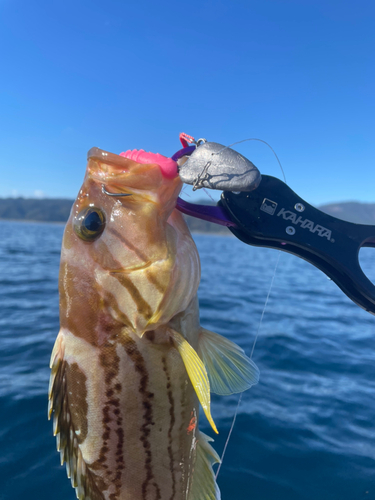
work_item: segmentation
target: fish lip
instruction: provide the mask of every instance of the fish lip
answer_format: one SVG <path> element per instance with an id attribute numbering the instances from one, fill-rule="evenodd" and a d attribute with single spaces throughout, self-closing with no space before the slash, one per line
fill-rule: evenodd
<path id="1" fill-rule="evenodd" d="M 146 269 L 152 265 L 152 261 L 147 261 L 147 262 L 141 265 L 127 268 L 113 269 L 109 271 L 111 275 L 112 274 L 130 274 L 130 273 Z"/>
<path id="2" fill-rule="evenodd" d="M 87 160 L 93 159 L 105 162 L 106 163 L 116 165 L 120 165 L 122 164 L 127 165 L 129 160 L 119 155 L 102 150 L 96 147 L 93 147 L 88 151 L 87 156 Z"/>

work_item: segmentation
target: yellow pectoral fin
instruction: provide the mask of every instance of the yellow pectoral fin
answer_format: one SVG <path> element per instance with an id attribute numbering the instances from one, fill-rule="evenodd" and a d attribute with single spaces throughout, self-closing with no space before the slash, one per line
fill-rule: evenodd
<path id="1" fill-rule="evenodd" d="M 184 363 L 188 375 L 195 390 L 200 403 L 211 426 L 215 433 L 218 433 L 216 426 L 212 418 L 210 408 L 210 385 L 206 369 L 202 361 L 196 352 L 182 335 L 173 329 L 169 329 L 169 332 L 180 355 Z"/>
<path id="2" fill-rule="evenodd" d="M 253 361 L 247 357 L 243 350 L 237 345 L 224 337 L 218 334 L 205 329 L 201 328 L 199 343 L 198 352 L 207 370 L 211 391 L 217 394 L 226 395 L 242 392 L 248 389 L 259 381 L 259 370 Z"/>

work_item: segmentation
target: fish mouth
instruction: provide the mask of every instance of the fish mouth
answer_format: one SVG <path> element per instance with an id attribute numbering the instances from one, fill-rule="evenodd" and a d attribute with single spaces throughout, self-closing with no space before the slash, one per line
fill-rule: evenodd
<path id="1" fill-rule="evenodd" d="M 153 261 L 148 261 L 143 264 L 136 266 L 126 268 L 114 269 L 110 270 L 110 274 L 130 274 L 130 273 L 146 269 L 151 266 L 152 262 Z"/>
<path id="2" fill-rule="evenodd" d="M 127 160 L 132 160 L 133 162 L 145 165 L 150 164 L 155 164 L 159 165 L 162 175 L 168 179 L 172 179 L 178 177 L 177 164 L 173 159 L 157 153 L 153 153 L 142 150 L 127 150 L 119 155 L 102 150 L 96 147 L 92 147 L 87 154 L 87 160 L 98 160 L 107 164 L 122 168 L 128 169 L 129 165 Z"/>
<path id="3" fill-rule="evenodd" d="M 113 153 L 108 152 L 96 147 L 93 147 L 88 151 L 87 156 L 87 160 L 93 159 L 101 161 L 106 163 L 109 164 L 117 166 L 119 163 L 121 166 L 121 162 L 125 167 L 127 165 L 126 160 L 118 155 Z"/>

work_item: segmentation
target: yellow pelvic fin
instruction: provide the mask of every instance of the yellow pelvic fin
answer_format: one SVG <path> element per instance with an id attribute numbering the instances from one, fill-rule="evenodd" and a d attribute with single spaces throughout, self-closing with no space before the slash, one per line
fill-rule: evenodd
<path id="1" fill-rule="evenodd" d="M 191 382 L 195 390 L 200 403 L 211 426 L 215 433 L 218 433 L 216 426 L 212 418 L 210 408 L 210 385 L 206 369 L 202 361 L 196 352 L 184 337 L 179 333 L 172 329 L 168 329 L 174 343 L 180 354 Z"/>
<path id="2" fill-rule="evenodd" d="M 211 389 L 212 392 L 221 395 L 228 395 L 245 391 L 255 384 L 259 381 L 259 370 L 255 364 L 244 352 L 238 345 L 218 334 L 205 329 L 201 328 L 198 351 L 207 371 Z"/>

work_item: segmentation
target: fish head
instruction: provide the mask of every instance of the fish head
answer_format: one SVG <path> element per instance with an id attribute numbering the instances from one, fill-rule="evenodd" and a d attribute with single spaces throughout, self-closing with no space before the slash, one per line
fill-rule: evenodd
<path id="1" fill-rule="evenodd" d="M 199 256 L 189 231 L 180 213 L 175 210 L 177 198 L 182 186 L 176 168 L 167 170 L 161 166 L 163 159 L 172 161 L 159 155 L 127 153 L 125 157 L 93 148 L 88 152 L 88 164 L 83 184 L 75 201 L 64 233 L 60 274 L 60 306 L 62 326 L 74 331 L 76 335 L 83 336 L 93 342 L 105 342 L 107 333 L 126 327 L 140 336 L 166 323 L 177 314 L 185 310 L 196 293 L 200 278 Z M 160 162 L 144 163 L 151 159 Z"/>

